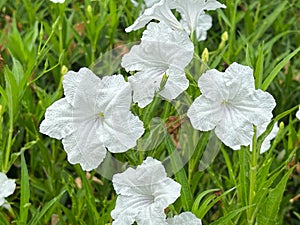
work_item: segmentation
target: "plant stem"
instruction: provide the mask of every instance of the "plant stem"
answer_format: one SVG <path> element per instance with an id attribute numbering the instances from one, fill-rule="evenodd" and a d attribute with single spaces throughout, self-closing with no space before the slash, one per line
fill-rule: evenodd
<path id="1" fill-rule="evenodd" d="M 257 145 L 256 130 L 256 126 L 254 126 L 254 133 L 252 141 L 252 149 L 250 165 L 250 169 L 249 173 L 250 177 L 250 181 L 249 198 L 249 202 L 248 204 L 249 206 L 253 204 L 256 193 L 255 189 L 257 168 L 257 160 L 258 156 Z M 247 211 L 247 217 L 248 223 L 249 225 L 253 224 L 254 220 L 254 211 L 255 207 L 250 207 Z"/>

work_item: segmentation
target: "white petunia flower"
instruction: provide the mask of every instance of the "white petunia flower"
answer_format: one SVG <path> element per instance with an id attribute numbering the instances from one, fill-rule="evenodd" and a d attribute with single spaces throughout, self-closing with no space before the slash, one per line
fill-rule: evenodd
<path id="1" fill-rule="evenodd" d="M 199 130 L 206 131 L 214 129 L 217 136 L 224 144 L 230 147 L 234 147 L 240 145 L 248 146 L 251 142 L 253 134 L 253 125 L 259 126 L 270 121 L 272 117 L 272 111 L 276 104 L 274 98 L 268 93 L 261 90 L 255 90 L 253 74 L 253 70 L 249 67 L 234 63 L 228 67 L 224 73 L 218 71 L 214 69 L 209 70 L 200 77 L 198 83 L 202 95 L 195 99 L 195 100 L 189 109 L 187 114 L 194 128 Z"/>
<path id="2" fill-rule="evenodd" d="M 184 30 L 183 29 L 183 28 L 179 21 L 176 18 L 169 7 L 167 0 L 160 0 L 160 1 L 154 4 L 149 8 L 147 8 L 141 16 L 139 16 L 133 24 L 125 29 L 126 32 L 130 32 L 134 30 L 137 30 L 143 27 L 147 24 L 152 20 L 155 19 L 164 22 L 170 27 L 174 29 Z"/>
<path id="3" fill-rule="evenodd" d="M 0 172 L 0 206 L 4 205 L 5 203 L 5 198 L 12 194 L 13 194 L 14 191 L 16 187 L 15 181 L 12 179 L 8 179 L 8 178 L 5 173 Z"/>
<path id="4" fill-rule="evenodd" d="M 300 121 L 300 105 L 299 108 L 297 112 L 296 111 L 296 116 Z"/>
<path id="5" fill-rule="evenodd" d="M 174 99 L 186 89 L 188 88 L 189 82 L 185 75 L 184 68 L 189 64 L 193 57 L 194 47 L 187 34 L 183 31 L 177 31 L 170 29 L 165 23 L 159 22 L 161 23 L 151 23 L 147 26 L 147 30 L 144 31 L 141 44 L 132 47 L 129 53 L 126 54 L 122 59 L 121 65 L 128 71 L 139 71 L 133 76 L 129 77 L 129 81 L 132 86 L 133 92 L 133 101 L 137 102 L 140 107 L 144 107 L 151 102 L 156 92 L 163 97 L 167 99 Z M 163 78 L 166 78 L 166 82 L 163 86 L 162 83 Z"/>
<path id="6" fill-rule="evenodd" d="M 169 0 L 168 2 L 168 6 L 172 9 L 176 9 L 181 15 L 184 24 L 188 25 L 184 27 L 186 28 L 186 30 L 189 34 L 195 31 L 198 40 L 206 40 L 202 38 L 204 38 L 204 35 L 206 39 L 206 32 L 211 26 L 211 17 L 206 15 L 205 17 L 205 10 L 215 10 L 219 8 L 225 8 L 227 7 L 223 4 L 222 4 L 215 0 L 184 0 L 186 1 L 178 0 Z"/>
<path id="7" fill-rule="evenodd" d="M 185 212 L 178 215 L 174 216 L 174 218 L 169 218 L 167 219 L 167 223 L 170 225 L 202 225 L 202 224 L 201 220 L 196 217 L 193 213 L 189 212 Z"/>
<path id="8" fill-rule="evenodd" d="M 51 2 L 56 3 L 64 3 L 66 1 L 64 0 L 50 0 Z"/>
<path id="9" fill-rule="evenodd" d="M 165 169 L 160 161 L 157 160 L 147 156 L 147 158 L 142 164 L 135 169 L 129 167 L 124 173 L 115 174 L 112 181 L 115 190 L 118 195 L 115 208 L 111 213 L 111 215 L 114 220 L 112 224 L 115 225 L 131 225 L 135 221 L 140 225 L 167 225 L 165 218 L 164 209 L 174 202 L 180 195 L 181 185 L 170 178 L 168 178 Z"/>
<path id="10" fill-rule="evenodd" d="M 124 81 L 124 77 L 120 75 L 108 76 L 101 79 L 94 74 L 88 68 L 83 68 L 76 72 L 70 71 L 64 76 L 63 85 L 65 97 L 55 102 L 46 110 L 45 119 L 40 126 L 40 132 L 57 139 L 62 139 L 63 146 L 68 155 L 68 159 L 71 164 L 79 163 L 84 170 L 91 170 L 97 168 L 105 157 L 107 148 L 110 152 L 117 153 L 124 152 L 135 146 L 138 138 L 143 134 L 144 130 L 142 122 L 130 112 L 131 100 L 131 91 L 130 84 Z"/>

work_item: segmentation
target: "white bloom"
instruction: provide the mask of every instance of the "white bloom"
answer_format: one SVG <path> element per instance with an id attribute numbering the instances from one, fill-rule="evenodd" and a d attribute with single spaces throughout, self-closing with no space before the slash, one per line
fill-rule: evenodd
<path id="1" fill-rule="evenodd" d="M 64 3 L 66 1 L 64 0 L 50 0 L 51 2 L 56 3 Z"/>
<path id="2" fill-rule="evenodd" d="M 297 112 L 296 111 L 296 116 L 300 121 L 300 105 L 299 108 Z"/>
<path id="3" fill-rule="evenodd" d="M 202 225 L 202 224 L 201 220 L 196 217 L 193 213 L 189 212 L 185 212 L 178 215 L 173 217 L 175 218 L 169 218 L 167 219 L 167 223 L 170 225 Z"/>
<path id="4" fill-rule="evenodd" d="M 202 17 L 205 15 L 204 12 L 206 10 L 215 10 L 219 8 L 225 8 L 227 7 L 223 4 L 222 4 L 215 0 L 183 0 L 185 1 L 179 0 L 170 0 L 168 1 L 170 9 L 175 9 L 180 12 L 180 13 L 185 24 L 187 24 L 188 29 L 185 30 L 189 33 L 196 31 L 197 36 L 199 41 L 201 37 L 201 35 L 203 39 L 203 35 L 199 34 L 204 32 L 206 37 L 206 32 L 211 26 L 211 17 Z"/>
<path id="5" fill-rule="evenodd" d="M 8 178 L 5 173 L 0 172 L 0 206 L 4 205 L 5 201 L 5 197 L 7 197 L 13 193 L 16 187 L 15 181 L 12 179 L 8 179 Z"/>
<path id="6" fill-rule="evenodd" d="M 176 29 L 183 30 L 183 28 L 179 21 L 176 18 L 169 7 L 168 4 L 167 0 L 162 0 L 154 4 L 149 8 L 146 9 L 142 15 L 138 17 L 134 23 L 132 25 L 125 29 L 126 32 L 130 32 L 134 30 L 137 30 L 143 27 L 152 20 L 154 19 L 165 22 L 169 27 Z"/>
<path id="7" fill-rule="evenodd" d="M 114 220 L 113 225 L 131 225 L 135 221 L 140 225 L 162 225 L 166 224 L 164 210 L 180 196 L 181 185 L 170 178 L 169 179 L 161 162 L 155 159 L 148 157 L 142 164 L 135 169 L 129 167 L 125 172 L 113 175 L 113 185 L 118 195 L 115 208 L 111 213 L 111 215 Z"/>
<path id="8" fill-rule="evenodd" d="M 62 139 L 63 146 L 68 155 L 69 162 L 73 164 L 79 163 L 84 170 L 91 170 L 97 167 L 103 160 L 106 154 L 106 147 L 110 152 L 117 153 L 125 152 L 136 145 L 136 140 L 143 134 L 144 130 L 142 122 L 130 112 L 131 98 L 131 91 L 130 84 L 124 81 L 124 78 L 120 75 L 108 76 L 103 78 L 102 80 L 86 68 L 81 68 L 78 73 L 71 71 L 64 76 L 63 85 L 65 97 L 55 102 L 46 110 L 45 119 L 40 126 L 40 132 L 57 139 Z"/>
<path id="9" fill-rule="evenodd" d="M 208 71 L 199 78 L 198 84 L 202 93 L 193 103 L 189 109 L 187 114 L 194 128 L 199 130 L 206 131 L 214 129 L 217 136 L 223 143 L 230 147 L 234 147 L 238 145 L 250 145 L 253 134 L 253 125 L 258 126 L 270 121 L 272 117 L 272 111 L 276 104 L 274 98 L 268 93 L 261 90 L 255 90 L 253 74 L 253 70 L 249 67 L 234 63 L 228 67 L 224 73 L 218 71 L 214 69 Z"/>
<path id="10" fill-rule="evenodd" d="M 139 71 L 133 76 L 129 77 L 129 81 L 131 84 L 134 92 L 133 97 L 133 101 L 138 103 L 139 107 L 144 107 L 151 102 L 156 92 L 166 99 L 174 99 L 186 89 L 188 88 L 189 82 L 185 75 L 184 69 L 189 63 L 192 60 L 194 49 L 193 45 L 188 36 L 184 31 L 173 30 L 164 23 L 160 22 L 161 23 L 150 23 L 147 27 L 143 34 L 142 41 L 140 45 L 133 46 L 128 54 L 124 55 L 121 65 L 128 71 Z M 164 75 L 168 78 L 162 89 L 160 89 L 162 80 Z"/>

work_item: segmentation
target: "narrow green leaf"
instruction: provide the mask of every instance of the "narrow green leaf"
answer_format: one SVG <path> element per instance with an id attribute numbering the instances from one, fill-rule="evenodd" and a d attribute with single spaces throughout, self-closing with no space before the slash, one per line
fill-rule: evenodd
<path id="1" fill-rule="evenodd" d="M 54 197 L 51 201 L 47 202 L 41 211 L 36 214 L 35 215 L 29 224 L 30 225 L 35 225 L 39 223 L 42 218 L 48 211 L 52 206 L 58 202 L 66 191 L 67 190 L 63 190 L 58 196 Z"/>
<path id="2" fill-rule="evenodd" d="M 264 61 L 263 44 L 258 48 L 258 56 L 256 62 L 256 64 L 254 72 L 255 82 L 255 86 L 257 89 L 261 87 L 263 78 L 264 65 Z"/>
<path id="3" fill-rule="evenodd" d="M 271 225 L 278 224 L 277 221 L 278 212 L 280 207 L 280 205 L 286 185 L 287 182 L 290 175 L 294 168 L 294 167 L 287 172 L 285 174 L 281 179 L 274 189 L 271 189 L 261 205 L 257 215 L 257 224 L 260 225 Z"/>
<path id="4" fill-rule="evenodd" d="M 271 72 L 266 78 L 263 83 L 261 89 L 263 90 L 267 90 L 267 89 L 271 83 L 275 78 L 279 72 L 289 61 L 291 59 L 300 51 L 300 47 L 299 47 L 293 51 L 293 52 L 288 55 L 283 59 L 282 60 Z"/>
<path id="5" fill-rule="evenodd" d="M 25 159 L 24 154 L 21 154 L 21 190 L 20 209 L 20 215 L 19 224 L 24 225 L 26 225 L 28 216 L 29 204 L 30 193 L 29 178 L 28 171 Z"/>
<path id="6" fill-rule="evenodd" d="M 210 224 L 211 225 L 218 225 L 225 224 L 235 217 L 242 212 L 253 206 L 246 206 L 241 208 L 230 212 L 216 221 Z"/>
<path id="7" fill-rule="evenodd" d="M 170 156 L 172 168 L 175 173 L 175 177 L 177 181 L 181 184 L 181 197 L 183 208 L 186 211 L 190 211 L 192 204 L 193 200 L 193 196 L 190 188 L 185 170 L 183 168 L 182 162 L 180 157 L 178 153 L 177 152 L 176 148 L 169 135 L 166 135 L 166 145 L 168 152 Z"/>

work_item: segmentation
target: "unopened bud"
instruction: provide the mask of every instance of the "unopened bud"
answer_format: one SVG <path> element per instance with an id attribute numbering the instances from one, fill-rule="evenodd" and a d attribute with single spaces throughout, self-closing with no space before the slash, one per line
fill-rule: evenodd
<path id="1" fill-rule="evenodd" d="M 221 36 L 221 38 L 222 42 L 226 42 L 228 39 L 228 33 L 226 30 Z"/>
<path id="2" fill-rule="evenodd" d="M 92 17 L 92 9 L 91 5 L 88 5 L 86 11 L 87 9 L 87 15 L 90 17 Z"/>
<path id="3" fill-rule="evenodd" d="M 207 63 L 209 60 L 209 52 L 207 48 L 205 48 L 202 53 L 201 58 L 204 63 Z"/>
<path id="4" fill-rule="evenodd" d="M 284 123 L 285 122 L 280 122 L 279 126 L 280 130 L 283 130 L 285 126 Z"/>
<path id="5" fill-rule="evenodd" d="M 61 72 L 60 70 L 61 74 L 61 75 L 65 75 L 68 71 L 68 69 L 64 64 L 61 68 Z"/>

